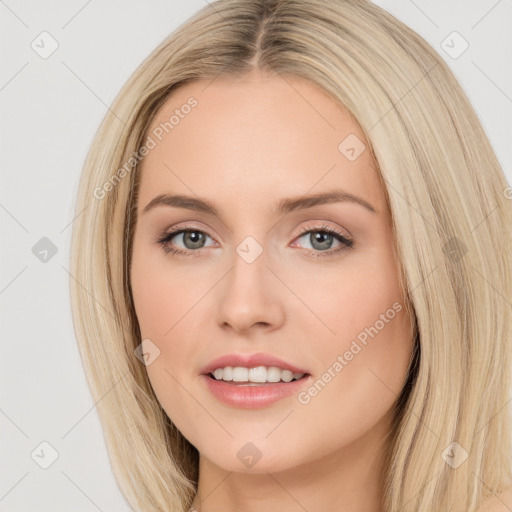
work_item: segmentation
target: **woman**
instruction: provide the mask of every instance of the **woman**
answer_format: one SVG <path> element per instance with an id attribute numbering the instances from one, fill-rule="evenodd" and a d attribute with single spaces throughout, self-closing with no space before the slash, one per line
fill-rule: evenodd
<path id="1" fill-rule="evenodd" d="M 107 115 L 93 143 L 80 184 L 72 246 L 72 303 L 78 343 L 102 423 L 115 475 L 132 508 L 145 511 L 284 510 L 453 511 L 510 510 L 512 473 L 509 412 L 512 270 L 508 255 L 512 245 L 507 182 L 477 117 L 449 68 L 424 40 L 383 10 L 366 1 L 266 1 L 222 0 L 205 7 L 161 44 L 128 81 Z"/>

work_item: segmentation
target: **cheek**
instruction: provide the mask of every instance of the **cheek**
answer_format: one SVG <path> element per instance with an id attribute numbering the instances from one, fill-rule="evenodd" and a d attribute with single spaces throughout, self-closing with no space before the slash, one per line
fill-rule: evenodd
<path id="1" fill-rule="evenodd" d="M 316 330 L 321 329 L 326 332 L 318 340 L 315 350 L 320 366 L 314 381 L 315 385 L 302 396 L 302 402 L 309 410 L 311 419 L 328 409 L 332 411 L 334 423 L 350 426 L 361 431 L 375 423 L 390 409 L 403 387 L 413 346 L 412 329 L 406 309 L 403 294 L 399 284 L 397 268 L 391 250 L 383 244 L 374 251 L 350 259 L 336 278 L 317 279 L 314 293 L 307 294 L 308 304 L 313 311 L 317 312 L 330 332 L 317 323 Z"/>
<path id="2" fill-rule="evenodd" d="M 355 272 L 343 288 L 343 296 L 336 301 L 337 313 L 331 308 L 331 320 L 335 326 L 337 345 L 340 349 L 349 350 L 357 343 L 365 351 L 368 358 L 376 356 L 388 359 L 388 352 L 395 353 L 401 346 L 407 347 L 412 334 L 406 314 L 403 293 L 399 286 L 397 276 L 393 268 L 381 268 L 373 272 L 367 269 L 364 274 L 358 277 Z"/>
<path id="3" fill-rule="evenodd" d="M 131 285 L 134 303 L 142 339 L 148 339 L 158 347 L 158 356 L 145 369 L 159 403 L 178 428 L 188 430 L 186 419 L 198 415 L 193 402 L 182 387 L 184 382 L 183 375 L 186 371 L 190 371 L 190 346 L 187 342 L 187 321 L 191 320 L 187 315 L 193 313 L 192 306 L 199 300 L 197 287 L 191 286 L 188 278 L 174 268 L 172 273 L 166 273 L 166 266 L 162 265 L 163 257 L 154 255 L 154 251 L 150 251 L 142 245 L 134 244 L 131 272 Z"/>
<path id="4" fill-rule="evenodd" d="M 380 343 L 374 343 L 374 350 L 365 350 L 369 355 L 378 354 L 386 359 L 388 350 L 394 351 L 401 346 L 407 347 L 411 334 L 405 312 L 405 305 L 402 291 L 399 285 L 398 272 L 391 248 L 384 240 L 380 241 L 371 249 L 351 254 L 338 265 L 324 266 L 318 265 L 317 271 L 289 272 L 286 276 L 293 284 L 293 289 L 302 300 L 298 307 L 302 308 L 302 314 L 297 314 L 298 310 L 293 312 L 293 321 L 308 331 L 308 338 L 320 340 L 314 347 L 323 364 L 331 362 L 326 359 L 350 349 L 352 341 L 357 340 L 362 347 L 370 347 L 370 341 L 379 339 Z M 304 304 L 309 311 L 304 311 Z M 312 336 L 313 329 L 317 335 Z"/>
<path id="5" fill-rule="evenodd" d="M 413 346 L 412 331 L 404 304 L 398 300 L 393 303 L 385 302 L 383 310 L 376 303 L 371 306 L 367 304 L 355 314 L 359 323 L 357 329 L 352 328 L 352 335 L 341 335 L 329 355 L 329 359 L 320 378 L 320 382 L 316 381 L 316 389 L 310 391 L 317 394 L 315 407 L 319 414 L 328 407 L 333 411 L 334 423 L 349 425 L 354 429 L 353 435 L 359 435 L 376 423 L 392 408 L 404 385 Z"/>
<path id="6" fill-rule="evenodd" d="M 198 288 L 190 284 L 190 277 L 164 263 L 166 253 L 162 255 L 141 243 L 134 243 L 131 271 L 131 285 L 135 309 L 142 339 L 148 339 L 158 347 L 159 354 L 150 365 L 146 367 L 147 372 L 156 393 L 161 389 L 173 388 L 179 384 L 172 377 L 180 378 L 180 373 L 190 368 L 190 358 L 188 352 L 191 348 L 187 336 L 190 337 L 190 321 L 194 312 L 193 307 L 200 299 Z"/>
<path id="7" fill-rule="evenodd" d="M 196 268 L 172 265 L 167 261 L 168 255 L 162 250 L 146 246 L 143 242 L 134 242 L 130 280 L 136 313 L 143 338 L 153 338 L 163 341 L 169 341 L 173 338 L 183 325 L 190 321 L 194 306 L 198 303 L 207 290 L 208 276 L 202 276 Z M 199 283 L 206 283 L 203 287 Z"/>
<path id="8" fill-rule="evenodd" d="M 360 375 L 366 386 L 373 386 L 373 390 L 367 389 L 368 396 L 393 398 L 393 394 L 398 394 L 402 387 L 412 349 L 412 330 L 405 306 L 403 293 L 399 285 L 398 272 L 391 252 L 387 251 L 376 258 L 373 265 L 365 265 L 364 272 L 354 273 L 345 290 L 347 294 L 343 301 L 348 312 L 347 316 L 341 314 L 337 325 L 338 353 L 344 356 L 346 375 Z"/>

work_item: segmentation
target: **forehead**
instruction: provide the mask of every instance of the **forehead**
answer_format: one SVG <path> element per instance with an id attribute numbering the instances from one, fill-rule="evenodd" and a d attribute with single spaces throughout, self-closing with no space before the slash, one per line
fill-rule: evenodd
<path id="1" fill-rule="evenodd" d="M 334 188 L 344 188 L 349 192 L 361 196 L 378 207 L 384 205 L 384 196 L 377 172 L 377 166 L 370 153 L 367 140 L 359 125 L 346 109 L 318 86 L 302 78 L 265 74 L 259 72 L 239 78 L 222 76 L 215 79 L 204 79 L 189 83 L 174 91 L 157 113 L 146 133 L 153 141 L 154 146 L 144 158 L 141 171 L 139 212 L 154 196 L 164 193 L 192 193 L 199 196 L 230 200 L 235 195 L 244 208 L 263 207 L 266 199 L 321 192 Z"/>

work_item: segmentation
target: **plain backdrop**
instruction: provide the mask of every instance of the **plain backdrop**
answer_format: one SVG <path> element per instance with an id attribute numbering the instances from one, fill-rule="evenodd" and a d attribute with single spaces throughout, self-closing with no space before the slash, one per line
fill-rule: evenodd
<path id="1" fill-rule="evenodd" d="M 89 145 L 109 105 L 136 67 L 169 33 L 206 4 L 205 0 L 170 1 L 68 0 L 29 1 L 0 0 L 0 62 L 1 158 L 0 218 L 2 229 L 2 256 L 0 280 L 1 327 L 0 388 L 0 512 L 126 511 L 131 510 L 118 490 L 110 468 L 100 424 L 86 382 L 73 331 L 69 301 L 69 246 L 78 180 Z M 508 178 L 512 183 L 512 78 L 511 65 L 512 31 L 512 2 L 504 0 L 381 0 L 376 2 L 423 36 L 450 65 L 473 103 Z M 455 31 L 459 33 L 449 56 L 442 44 Z M 46 263 L 40 260 L 37 249 L 43 246 L 49 251 Z M 455 58 L 465 43 L 469 45 L 465 52 Z"/>

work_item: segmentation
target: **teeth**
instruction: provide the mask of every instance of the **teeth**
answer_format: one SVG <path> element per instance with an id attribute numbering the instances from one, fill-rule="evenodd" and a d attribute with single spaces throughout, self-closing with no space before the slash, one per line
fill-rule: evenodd
<path id="1" fill-rule="evenodd" d="M 240 367 L 237 367 L 233 368 L 233 381 L 236 382 L 244 382 L 248 381 L 249 374 L 249 370 L 246 368 Z"/>
<path id="2" fill-rule="evenodd" d="M 215 369 L 213 373 L 215 380 L 221 380 L 225 381 L 263 383 L 269 382 L 274 383 L 282 381 L 289 382 L 295 379 L 297 380 L 303 377 L 304 373 L 295 373 L 289 370 L 283 370 L 277 367 L 269 367 L 261 366 L 249 368 L 243 367 L 235 367 L 227 366 L 227 367 Z"/>
<path id="3" fill-rule="evenodd" d="M 214 377 L 218 380 L 232 381 L 233 379 L 233 368 L 228 366 L 229 367 L 218 369 L 219 371 L 220 369 L 220 376 L 216 376 Z"/>
<path id="4" fill-rule="evenodd" d="M 265 367 L 261 366 L 249 369 L 248 377 L 248 381 L 258 383 L 263 383 L 267 381 L 267 371 Z"/>
<path id="5" fill-rule="evenodd" d="M 221 368 L 214 370 L 213 374 L 216 380 L 221 380 L 223 377 L 224 370 Z M 231 375 L 231 379 L 225 379 L 228 380 L 232 380 L 232 373 Z"/>
<path id="6" fill-rule="evenodd" d="M 270 367 L 267 371 L 267 380 L 270 382 L 279 382 L 281 379 L 281 371 L 279 368 L 275 367 Z"/>

